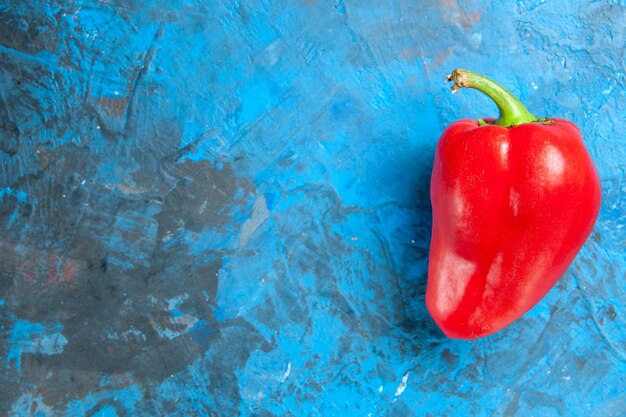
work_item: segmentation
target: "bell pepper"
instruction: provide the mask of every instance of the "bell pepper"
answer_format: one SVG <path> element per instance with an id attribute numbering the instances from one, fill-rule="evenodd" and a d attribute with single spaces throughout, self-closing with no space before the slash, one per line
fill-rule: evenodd
<path id="1" fill-rule="evenodd" d="M 590 234 L 598 215 L 601 201 L 601 189 L 598 174 L 577 127 L 566 119 L 534 117 L 511 93 L 489 78 L 466 70 L 457 69 L 448 77 L 454 93 L 463 87 L 476 89 L 490 97 L 500 110 L 496 120 L 458 120 L 445 129 L 436 147 L 430 187 L 433 218 L 426 298 L 426 305 L 432 317 L 445 335 L 452 338 L 473 339 L 493 334 L 514 322 L 539 302 L 566 271 Z"/>

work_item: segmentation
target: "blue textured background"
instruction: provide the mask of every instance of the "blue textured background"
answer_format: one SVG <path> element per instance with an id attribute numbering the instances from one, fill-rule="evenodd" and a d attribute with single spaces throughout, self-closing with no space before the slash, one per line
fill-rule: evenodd
<path id="1" fill-rule="evenodd" d="M 624 416 L 626 408 L 625 244 L 626 206 L 625 89 L 626 4 L 622 1 L 452 1 L 303 1 L 299 2 L 89 1 L 4 1 L 0 10 L 0 415 L 27 416 Z M 518 95 L 534 114 L 570 118 L 580 127 L 602 179 L 603 205 L 595 231 L 565 276 L 541 303 L 515 324 L 491 337 L 471 342 L 445 339 L 429 317 L 424 302 L 431 219 L 428 186 L 434 148 L 442 129 L 456 118 L 494 116 L 496 107 L 473 90 L 451 96 L 444 76 L 457 66 L 491 75 Z"/>

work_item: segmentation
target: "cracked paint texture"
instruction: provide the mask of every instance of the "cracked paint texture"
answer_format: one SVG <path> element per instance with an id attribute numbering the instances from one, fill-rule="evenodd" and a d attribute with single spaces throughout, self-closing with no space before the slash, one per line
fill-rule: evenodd
<path id="1" fill-rule="evenodd" d="M 66 1 L 0 1 L 0 415 L 24 416 L 619 416 L 626 410 L 626 325 L 625 321 L 626 129 L 626 5 L 620 1 L 529 0 L 365 1 Z M 430 319 L 424 304 L 431 217 L 428 186 L 435 144 L 445 126 L 457 118 L 494 116 L 495 106 L 472 90 L 450 95 L 444 76 L 458 66 L 490 75 L 513 91 L 536 115 L 568 118 L 578 124 L 602 179 L 603 204 L 594 232 L 566 274 L 545 299 L 515 324 L 492 336 L 471 343 L 446 339 Z"/>

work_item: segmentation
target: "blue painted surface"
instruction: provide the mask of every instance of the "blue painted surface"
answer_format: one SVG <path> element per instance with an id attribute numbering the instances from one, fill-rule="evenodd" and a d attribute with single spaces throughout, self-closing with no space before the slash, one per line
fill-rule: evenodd
<path id="1" fill-rule="evenodd" d="M 625 84 L 626 7 L 622 1 L 307 1 L 296 2 L 94 1 L 51 2 L 37 1 L 0 3 L 0 348 L 0 415 L 35 416 L 618 416 L 626 411 L 625 240 L 626 209 Z M 470 342 L 445 339 L 429 317 L 424 302 L 431 219 L 428 186 L 434 147 L 443 128 L 456 118 L 494 116 L 495 107 L 472 90 L 451 96 L 443 78 L 456 66 L 488 74 L 510 88 L 536 115 L 566 117 L 579 125 L 602 179 L 603 205 L 595 231 L 563 279 L 544 300 L 514 325 L 488 338 Z"/>

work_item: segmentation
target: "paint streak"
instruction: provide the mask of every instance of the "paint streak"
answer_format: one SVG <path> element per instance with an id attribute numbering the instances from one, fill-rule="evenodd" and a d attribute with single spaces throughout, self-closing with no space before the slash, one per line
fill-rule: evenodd
<path id="1" fill-rule="evenodd" d="M 61 332 L 63 328 L 61 324 L 57 323 L 50 326 L 46 326 L 41 323 L 33 323 L 23 320 L 16 320 L 13 325 L 8 343 L 9 350 L 6 358 L 7 368 L 11 365 L 19 370 L 22 365 L 22 356 L 29 353 L 32 354 L 55 355 L 61 354 L 65 346 L 68 342 Z"/>
<path id="2" fill-rule="evenodd" d="M 244 247 L 256 230 L 268 219 L 270 214 L 267 205 L 265 196 L 261 195 L 256 201 L 252 209 L 252 215 L 244 223 L 240 235 L 239 243 L 240 247 Z"/>
<path id="3" fill-rule="evenodd" d="M 67 259 L 63 259 L 63 272 L 61 278 L 61 283 L 67 283 L 70 289 L 72 285 L 75 278 L 74 275 L 75 262 L 71 260 Z"/>
<path id="4" fill-rule="evenodd" d="M 165 338 L 171 340 L 187 333 L 197 325 L 202 325 L 201 320 L 189 314 L 184 313 L 180 311 L 180 307 L 189 297 L 188 293 L 166 300 L 167 306 L 162 310 L 171 313 L 165 316 L 161 314 L 156 315 L 150 318 L 150 322 L 153 328 L 161 338 Z M 153 299 L 153 302 L 158 303 L 157 299 Z"/>
<path id="5" fill-rule="evenodd" d="M 8 262 L 12 264 L 12 270 L 16 276 L 30 283 L 37 283 L 42 291 L 46 287 L 51 286 L 71 290 L 73 284 L 77 274 L 84 266 L 85 262 L 67 257 L 54 252 L 47 252 L 30 247 L 21 245 L 16 245 L 5 242 L 0 242 L 0 250 L 4 252 Z"/>
<path id="6" fill-rule="evenodd" d="M 406 390 L 409 374 L 407 371 L 407 373 L 403 375 L 402 379 L 395 392 L 394 397 L 399 397 Z"/>

